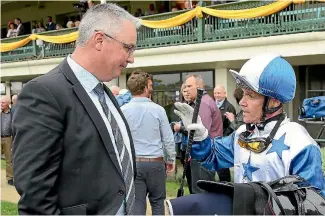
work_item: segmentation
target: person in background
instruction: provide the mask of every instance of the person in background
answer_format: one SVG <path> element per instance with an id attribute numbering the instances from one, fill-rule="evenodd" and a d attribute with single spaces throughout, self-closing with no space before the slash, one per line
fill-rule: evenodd
<path id="1" fill-rule="evenodd" d="M 126 89 L 121 89 L 119 92 L 119 94 L 115 96 L 116 99 L 120 107 L 128 103 L 129 103 L 132 98 L 132 96 L 130 92 L 131 91 L 129 91 Z"/>
<path id="2" fill-rule="evenodd" d="M 75 27 L 79 27 L 80 23 L 80 21 L 76 20 L 78 21 L 75 21 L 74 25 L 75 23 Z"/>
<path id="3" fill-rule="evenodd" d="M 168 121 L 166 113 L 163 107 L 151 101 L 148 96 L 151 96 L 153 80 L 151 75 L 142 71 L 137 71 L 132 73 L 127 82 L 127 87 L 132 95 L 131 101 L 125 105 L 120 107 L 129 125 L 134 143 L 136 158 L 137 175 L 135 181 L 135 215 L 145 215 L 147 202 L 146 197 L 148 195 L 152 210 L 152 215 L 165 215 L 165 210 L 164 203 L 166 196 L 166 183 L 165 162 L 168 173 L 174 171 L 175 165 L 175 144 L 173 134 Z"/>
<path id="4" fill-rule="evenodd" d="M 240 112 L 237 113 L 235 117 L 234 114 L 230 112 L 226 112 L 225 115 L 227 119 L 231 122 L 230 124 L 230 128 L 234 131 L 238 129 L 243 123 L 244 125 L 243 116 L 243 112 L 241 109 Z M 243 92 L 242 88 L 237 88 L 234 92 L 234 94 L 233 95 L 236 100 L 237 104 L 239 105 L 240 102 L 243 97 Z"/>
<path id="5" fill-rule="evenodd" d="M 16 93 L 15 95 L 13 95 L 11 100 L 12 104 L 11 108 L 12 116 L 14 113 L 17 100 L 17 96 L 18 97 Z"/>
<path id="6" fill-rule="evenodd" d="M 140 8 L 139 7 L 136 11 L 134 16 L 136 17 L 140 17 L 145 15 L 142 13 L 142 9 Z"/>
<path id="7" fill-rule="evenodd" d="M 69 28 L 74 28 L 75 26 L 74 22 L 70 20 L 71 21 L 68 21 L 66 25 L 68 29 Z"/>
<path id="8" fill-rule="evenodd" d="M 119 95 L 120 91 L 120 88 L 119 87 L 114 85 L 115 86 L 111 86 L 110 89 L 113 95 L 115 96 Z"/>
<path id="9" fill-rule="evenodd" d="M 16 37 L 17 35 L 17 30 L 14 23 L 10 21 L 8 23 L 8 29 L 7 36 L 8 38 L 12 37 Z"/>
<path id="10" fill-rule="evenodd" d="M 56 24 L 56 30 L 58 30 L 62 29 L 62 25 L 58 24 Z"/>
<path id="11" fill-rule="evenodd" d="M 52 17 L 50 16 L 48 16 L 48 23 L 46 25 L 46 31 L 49 31 L 56 30 L 56 25 L 53 21 L 52 23 Z"/>
<path id="12" fill-rule="evenodd" d="M 224 86 L 220 85 L 216 85 L 216 86 L 214 89 L 214 97 L 217 105 L 220 111 L 222 116 L 223 126 L 223 136 L 227 136 L 231 134 L 233 131 L 230 127 L 230 121 L 226 118 L 225 114 L 226 112 L 231 113 L 234 115 L 236 115 L 236 111 L 234 106 L 227 100 L 227 94 Z"/>
<path id="13" fill-rule="evenodd" d="M 208 132 L 211 137 L 215 137 L 222 136 L 223 132 L 223 128 L 221 115 L 219 110 L 214 100 L 208 95 L 205 90 L 202 98 L 200 107 L 199 112 L 199 116 L 201 117 L 203 124 L 207 129 L 208 127 Z M 203 167 L 201 165 L 197 160 L 193 159 L 191 161 L 192 191 L 194 193 L 199 193 L 204 191 L 197 187 L 196 182 L 199 180 L 206 180 L 215 181 L 215 171 L 209 171 Z M 188 98 L 190 107 L 195 107 L 195 103 L 197 95 L 197 88 L 204 88 L 204 82 L 201 76 L 197 75 L 188 75 L 184 82 L 184 97 Z"/>
<path id="14" fill-rule="evenodd" d="M 12 147 L 12 113 L 10 107 L 9 108 L 10 98 L 7 96 L 2 96 L 1 99 L 1 146 L 4 152 L 6 164 L 6 177 L 8 185 L 14 186 L 13 185 L 13 174 L 12 159 L 12 155 L 11 151 Z"/>
<path id="15" fill-rule="evenodd" d="M 189 0 L 185 0 L 184 3 L 184 9 L 187 10 L 192 9 L 192 6 L 190 1 Z"/>
<path id="16" fill-rule="evenodd" d="M 44 32 L 46 31 L 44 26 L 42 22 L 38 21 L 36 24 L 36 28 L 34 32 L 32 33 L 39 33 Z M 45 45 L 44 44 L 43 40 L 37 39 L 36 41 L 36 45 L 41 46 Z"/>
<path id="17" fill-rule="evenodd" d="M 20 36 L 25 34 L 25 30 L 23 24 L 22 26 L 22 22 L 20 18 L 16 18 L 15 21 L 16 27 L 17 25 L 16 32 L 17 36 Z"/>
<path id="18" fill-rule="evenodd" d="M 155 14 L 155 9 L 154 4 L 150 4 L 149 6 L 149 10 L 146 10 L 145 12 L 145 16 L 151 15 Z"/>
<path id="19" fill-rule="evenodd" d="M 180 120 L 179 122 L 172 123 L 172 128 L 174 133 L 175 133 L 174 137 L 176 137 L 179 135 L 181 135 L 180 146 L 180 160 L 184 169 L 185 163 L 185 157 L 188 140 L 188 132 Z M 193 194 L 192 189 L 193 188 L 192 183 L 191 167 L 191 163 L 188 163 L 187 165 L 186 174 L 186 178 L 188 186 L 189 192 L 191 194 Z M 189 103 L 191 102 L 191 98 L 189 94 L 184 91 L 185 85 L 185 83 L 183 83 L 181 87 L 181 94 L 182 98 L 181 102 L 185 103 Z"/>
<path id="20" fill-rule="evenodd" d="M 88 8 L 91 8 L 95 6 L 95 5 L 94 1 L 90 0 L 86 3 L 88 3 Z"/>

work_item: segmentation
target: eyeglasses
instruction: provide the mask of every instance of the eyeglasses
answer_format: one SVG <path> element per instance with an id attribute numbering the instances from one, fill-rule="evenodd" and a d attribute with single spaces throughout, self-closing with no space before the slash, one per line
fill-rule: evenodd
<path id="1" fill-rule="evenodd" d="M 103 32 L 104 35 L 109 38 L 114 40 L 122 45 L 125 50 L 126 50 L 129 55 L 130 55 L 135 51 L 136 47 L 135 45 L 131 44 L 127 44 L 118 40 L 107 34 L 101 30 L 95 30 L 95 32 Z"/>

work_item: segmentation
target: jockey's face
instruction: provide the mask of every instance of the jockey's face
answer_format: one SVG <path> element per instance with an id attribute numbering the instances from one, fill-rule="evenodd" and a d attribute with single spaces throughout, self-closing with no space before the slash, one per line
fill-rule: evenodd
<path id="1" fill-rule="evenodd" d="M 264 96 L 255 92 L 251 90 L 245 89 L 243 88 L 244 93 L 243 97 L 239 103 L 243 111 L 243 121 L 246 123 L 256 124 L 261 122 L 262 115 L 262 111 L 264 100 Z"/>

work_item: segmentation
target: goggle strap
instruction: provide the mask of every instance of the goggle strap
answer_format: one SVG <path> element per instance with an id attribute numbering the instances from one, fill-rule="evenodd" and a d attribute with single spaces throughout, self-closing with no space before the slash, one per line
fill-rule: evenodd
<path id="1" fill-rule="evenodd" d="M 266 141 L 266 145 L 268 146 L 272 141 L 277 131 L 280 126 L 281 122 L 285 119 L 285 114 L 282 113 L 279 119 L 276 124 L 272 130 L 270 134 L 267 138 Z"/>

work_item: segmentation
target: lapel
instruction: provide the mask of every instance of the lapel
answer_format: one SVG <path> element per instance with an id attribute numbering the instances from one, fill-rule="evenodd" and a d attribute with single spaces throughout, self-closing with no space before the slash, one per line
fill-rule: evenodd
<path id="1" fill-rule="evenodd" d="M 83 87 L 74 74 L 69 65 L 66 58 L 65 58 L 61 64 L 60 63 L 59 67 L 61 71 L 65 76 L 72 84 L 72 88 L 88 113 L 94 124 L 99 133 L 99 134 L 108 153 L 113 163 L 120 174 L 123 179 L 121 171 L 117 158 L 112 141 L 109 134 L 106 126 L 101 116 L 96 107 L 87 93 Z"/>
<path id="2" fill-rule="evenodd" d="M 136 178 L 136 166 L 135 151 L 133 141 L 131 134 L 131 132 L 128 124 L 123 113 L 122 112 L 118 103 L 115 98 L 115 97 L 110 90 L 106 85 L 104 85 L 104 89 L 106 93 L 112 102 L 122 118 L 126 127 L 128 135 L 130 142 L 131 151 L 132 155 L 133 164 L 133 168 Z"/>

